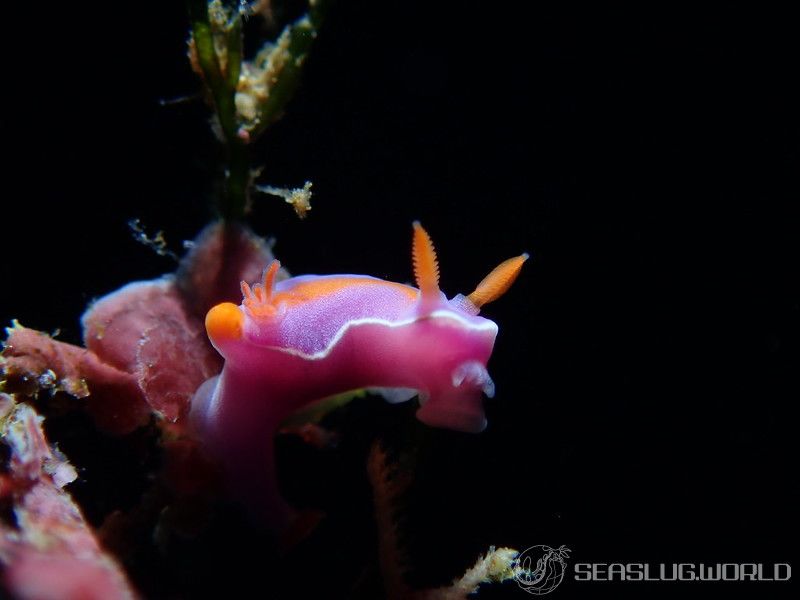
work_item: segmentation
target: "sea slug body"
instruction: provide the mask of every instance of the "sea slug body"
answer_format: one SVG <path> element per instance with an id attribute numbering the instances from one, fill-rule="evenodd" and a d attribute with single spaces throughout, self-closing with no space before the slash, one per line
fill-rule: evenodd
<path id="1" fill-rule="evenodd" d="M 477 315 L 481 307 L 502 295 L 511 286 L 528 254 L 509 259 L 492 271 L 469 296 L 458 295 L 448 300 L 438 287 L 438 262 L 428 233 L 415 221 L 413 239 L 414 270 L 418 288 L 362 275 L 299 276 L 275 283 L 279 262 L 273 261 L 265 271 L 262 282 L 252 287 L 242 281 L 243 304 L 222 303 L 209 310 L 205 326 L 212 343 L 226 361 L 221 374 L 202 385 L 193 398 L 191 416 L 194 429 L 210 453 L 221 462 L 235 490 L 276 530 L 285 525 L 291 511 L 277 491 L 272 440 L 282 420 L 306 404 L 344 391 L 377 387 L 389 402 L 406 401 L 419 394 L 418 419 L 431 426 L 478 433 L 486 427 L 481 395 L 493 396 L 494 386 L 486 368 L 498 330 L 496 323 Z"/>

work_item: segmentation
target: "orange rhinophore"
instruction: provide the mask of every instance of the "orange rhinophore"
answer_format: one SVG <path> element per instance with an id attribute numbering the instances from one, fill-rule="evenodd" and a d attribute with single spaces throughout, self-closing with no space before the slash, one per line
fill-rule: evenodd
<path id="1" fill-rule="evenodd" d="M 523 253 L 522 255 L 508 259 L 502 263 L 493 270 L 481 281 L 473 292 L 467 296 L 468 300 L 477 308 L 478 308 L 501 297 L 511 286 L 519 274 L 524 263 L 529 257 L 529 253 Z"/>
<path id="2" fill-rule="evenodd" d="M 420 290 L 422 298 L 436 299 L 439 294 L 439 270 L 437 256 L 430 236 L 418 221 L 414 221 L 413 226 L 412 258 L 414 269 L 415 279 Z"/>

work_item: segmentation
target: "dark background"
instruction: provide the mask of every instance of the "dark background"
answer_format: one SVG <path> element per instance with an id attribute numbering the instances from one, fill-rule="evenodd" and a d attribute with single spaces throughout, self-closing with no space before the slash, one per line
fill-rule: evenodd
<path id="1" fill-rule="evenodd" d="M 518 547 L 565 544 L 573 550 L 570 562 L 788 562 L 797 543 L 798 257 L 798 35 L 789 16 L 750 8 L 572 7 L 556 13 L 536 3 L 341 2 L 335 4 L 307 64 L 304 80 L 284 119 L 268 131 L 253 160 L 265 166 L 261 182 L 286 187 L 314 181 L 313 211 L 303 223 L 276 197 L 257 198 L 249 223 L 258 233 L 277 237 L 276 254 L 293 273 L 364 273 L 399 281 L 410 280 L 410 222 L 420 218 L 438 246 L 444 291 L 467 293 L 499 261 L 526 250 L 533 255 L 512 291 L 483 312 L 501 326 L 491 370 L 499 395 L 487 404 L 490 427 L 481 436 L 440 435 L 418 528 L 422 556 L 437 556 L 439 582 L 446 582 L 490 544 Z M 151 278 L 174 269 L 174 262 L 134 242 L 125 223 L 139 217 L 151 233 L 162 229 L 175 252 L 209 220 L 218 161 L 202 101 L 161 106 L 158 100 L 196 94 L 200 88 L 185 59 L 186 17 L 183 2 L 60 6 L 4 18 L 1 136 L 6 156 L 0 164 L 3 252 L 0 317 L 79 340 L 78 317 L 88 301 L 132 280 Z M 719 593 L 773 597 L 789 587 L 766 584 L 579 584 L 568 581 L 552 595 Z M 527 597 L 511 585 L 486 597 Z"/>

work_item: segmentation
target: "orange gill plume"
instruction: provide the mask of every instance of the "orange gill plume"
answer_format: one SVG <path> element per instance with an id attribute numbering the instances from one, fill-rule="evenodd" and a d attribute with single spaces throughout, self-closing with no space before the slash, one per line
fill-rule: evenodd
<path id="1" fill-rule="evenodd" d="M 275 279 L 281 263 L 277 260 L 273 260 L 263 274 L 262 283 L 254 285 L 252 289 L 245 280 L 240 283 L 243 296 L 243 305 L 249 314 L 253 317 L 269 317 L 274 315 L 276 309 L 272 302 Z"/>

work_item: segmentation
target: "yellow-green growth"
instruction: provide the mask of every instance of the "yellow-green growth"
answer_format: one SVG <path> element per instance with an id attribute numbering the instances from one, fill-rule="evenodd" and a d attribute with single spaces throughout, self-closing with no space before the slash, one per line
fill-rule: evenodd
<path id="1" fill-rule="evenodd" d="M 302 66 L 320 26 L 327 2 L 320 0 L 309 0 L 307 13 L 284 28 L 277 40 L 265 44 L 252 61 L 245 60 L 243 54 L 242 21 L 251 14 L 261 14 L 266 10 L 262 3 L 246 6 L 228 7 L 220 0 L 188 0 L 191 28 L 189 56 L 192 67 L 200 75 L 206 86 L 207 96 L 215 111 L 216 130 L 226 149 L 225 188 L 220 204 L 220 215 L 226 219 L 240 219 L 248 209 L 254 171 L 250 167 L 247 146 L 260 136 L 268 126 L 279 118 L 298 84 Z"/>

